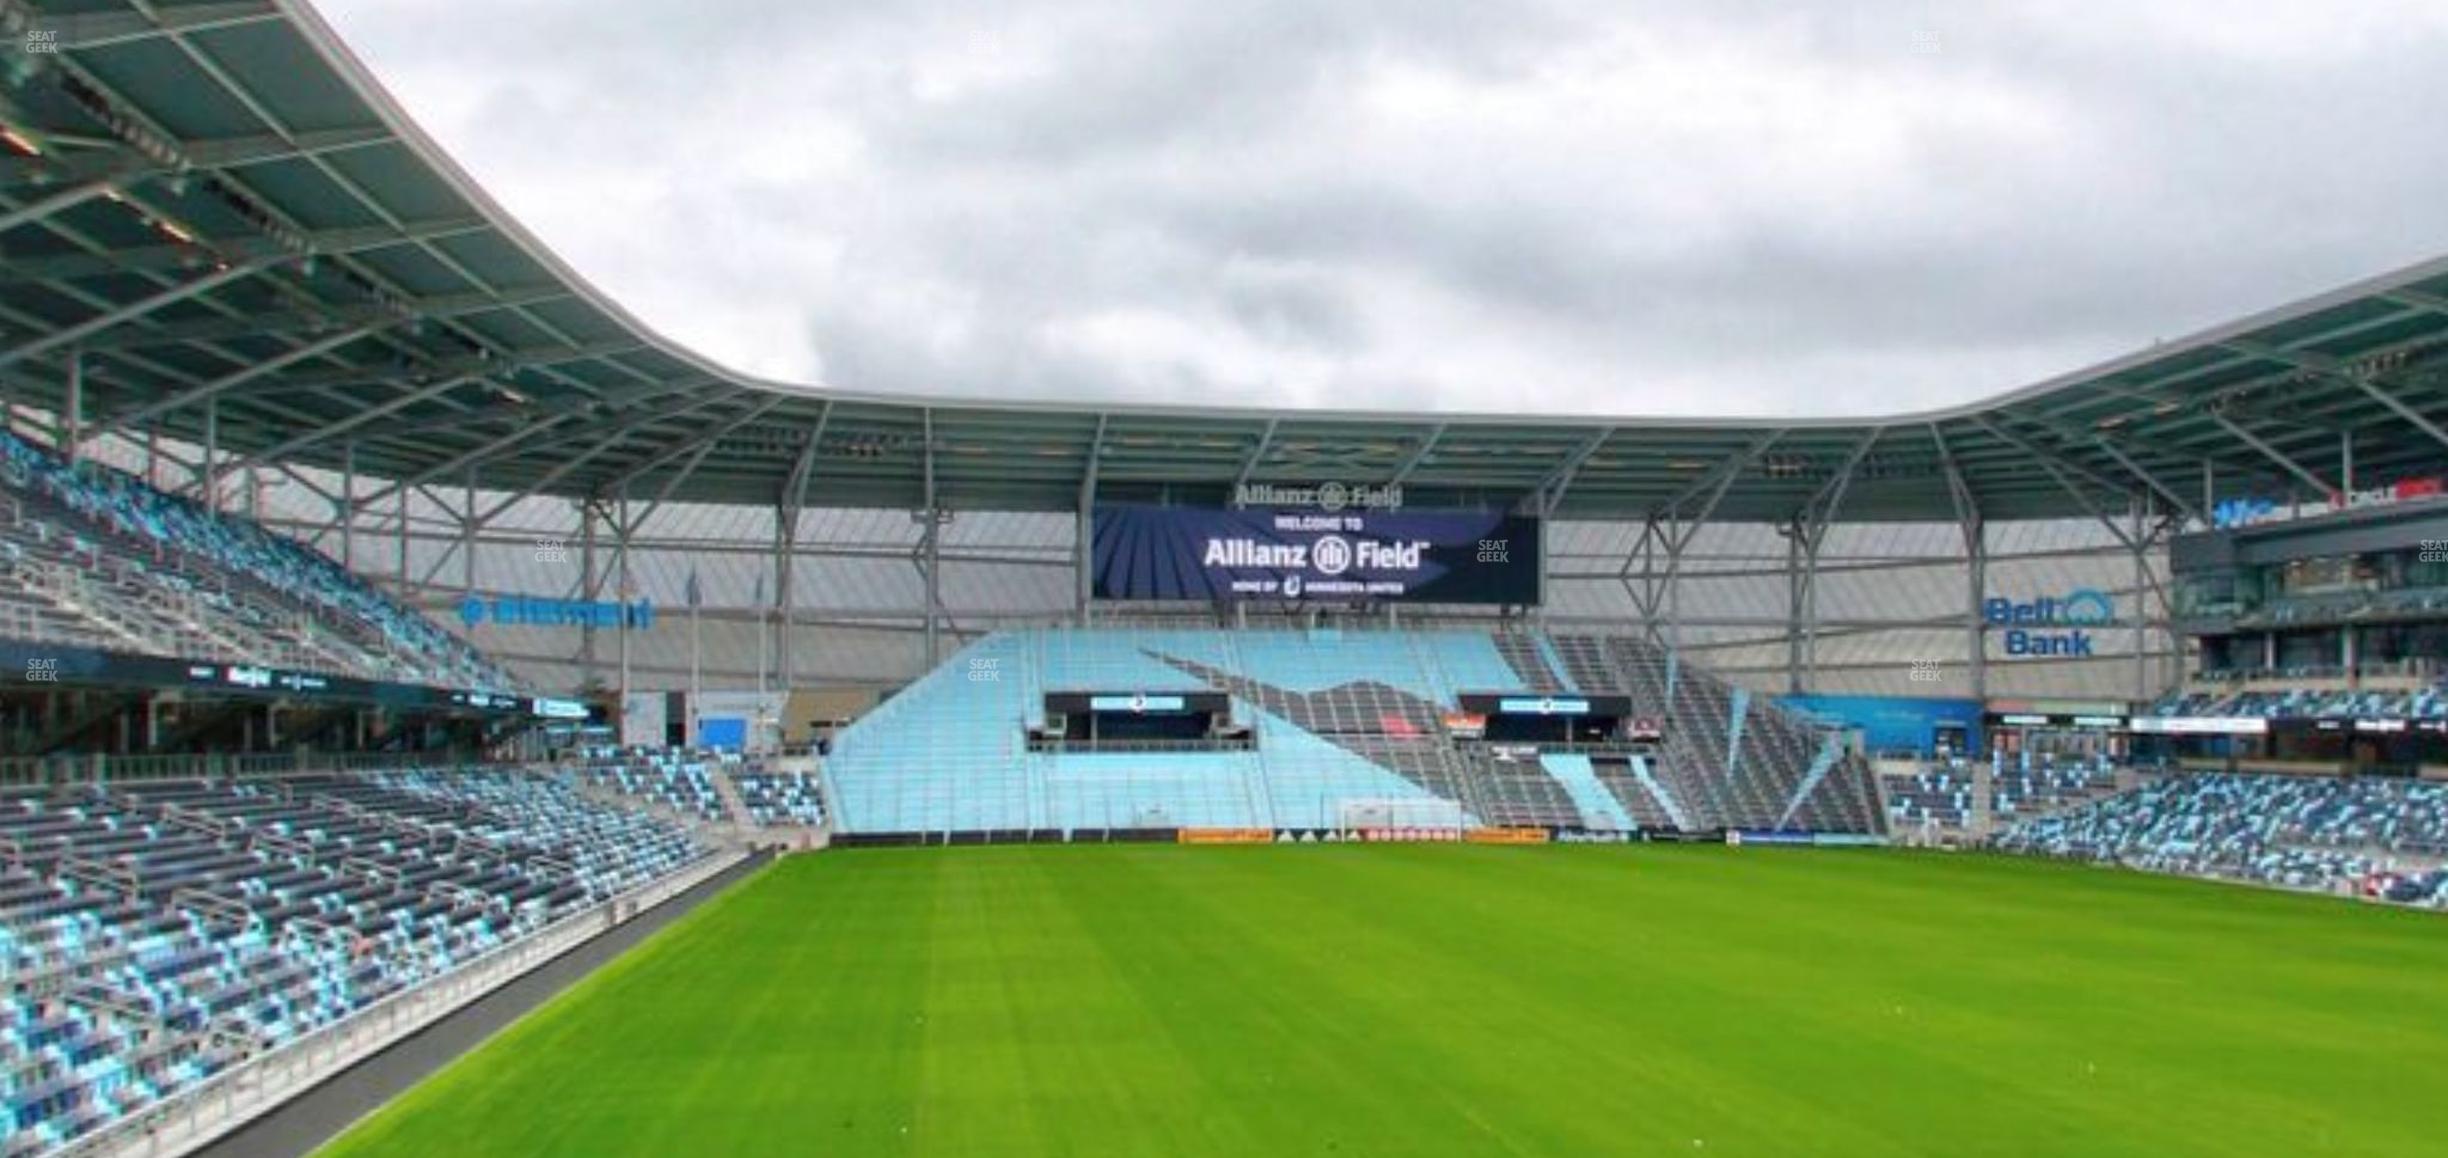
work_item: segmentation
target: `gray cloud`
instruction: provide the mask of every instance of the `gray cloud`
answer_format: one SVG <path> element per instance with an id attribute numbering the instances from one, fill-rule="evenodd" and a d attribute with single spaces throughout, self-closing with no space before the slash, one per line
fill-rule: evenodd
<path id="1" fill-rule="evenodd" d="M 2415 0 L 2357 5 L 2040 5 L 1992 12 L 1897 1 L 1798 15 L 1774 5 L 1483 4 L 1449 0 L 1323 6 L 1284 0 L 1160 9 L 1113 0 L 841 4 L 719 0 L 677 8 L 568 0 L 461 4 L 463 19 L 436 19 L 436 0 L 330 0 L 331 19 L 429 130 L 544 239 L 657 328 L 743 370 L 864 390 L 1313 406 L 1660 413 L 1864 413 L 1943 404 L 2012 387 L 2448 249 L 2448 165 L 2429 120 L 2448 103 L 2448 9 Z"/>

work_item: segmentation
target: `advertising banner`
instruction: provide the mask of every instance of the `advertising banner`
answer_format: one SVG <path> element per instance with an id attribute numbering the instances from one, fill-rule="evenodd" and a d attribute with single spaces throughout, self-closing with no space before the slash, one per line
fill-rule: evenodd
<path id="1" fill-rule="evenodd" d="M 1538 602 L 1539 524 L 1535 518 L 1498 512 L 1367 510 L 1318 511 L 1275 508 L 1216 510 L 1110 504 L 1094 511 L 1092 532 L 1094 596 L 1106 600 L 1383 601 L 1530 605 Z"/>
<path id="2" fill-rule="evenodd" d="M 1751 845 L 1772 846 L 1809 846 L 1815 843 L 1815 835 L 1811 832 L 1779 830 L 1738 829 L 1725 832 L 1725 844 L 1737 846 Z"/>
<path id="3" fill-rule="evenodd" d="M 1955 729 L 1978 751 L 1983 721 L 1983 703 L 1978 699 L 1961 698 L 1793 694 L 1777 696 L 1778 702 L 1817 723 L 1861 731 L 1863 747 L 1875 751 L 1907 750 L 1924 754 L 1934 753 L 1942 730 Z"/>
<path id="4" fill-rule="evenodd" d="M 1459 843 L 1462 838 L 1462 830 L 1452 828 L 1403 827 L 1383 827 L 1356 830 L 1353 834 L 1366 843 Z"/>
<path id="5" fill-rule="evenodd" d="M 2130 731 L 2137 734 L 2195 735 L 2262 735 L 2270 731 L 2270 720 L 2263 717 L 2174 717 L 2134 716 L 2129 723 Z"/>
<path id="6" fill-rule="evenodd" d="M 1543 828 L 1495 827 L 1482 827 L 1468 830 L 1465 841 L 1475 844 L 1512 845 L 1547 844 L 1550 840 L 1550 833 Z"/>
<path id="7" fill-rule="evenodd" d="M 1181 844 L 1268 844 L 1274 841 L 1274 830 L 1265 828 L 1186 828 L 1178 830 L 1177 841 Z"/>

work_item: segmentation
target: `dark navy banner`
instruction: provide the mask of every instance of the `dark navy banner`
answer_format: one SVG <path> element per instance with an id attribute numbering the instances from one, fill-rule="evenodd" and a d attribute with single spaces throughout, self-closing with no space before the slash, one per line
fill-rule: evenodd
<path id="1" fill-rule="evenodd" d="M 1348 510 L 1337 512 L 1276 508 L 1222 510 L 1116 505 L 1096 508 L 1093 529 L 1094 596 L 1114 600 L 1394 601 L 1531 605 L 1539 602 L 1539 522 L 1534 518 L 1497 512 Z"/>

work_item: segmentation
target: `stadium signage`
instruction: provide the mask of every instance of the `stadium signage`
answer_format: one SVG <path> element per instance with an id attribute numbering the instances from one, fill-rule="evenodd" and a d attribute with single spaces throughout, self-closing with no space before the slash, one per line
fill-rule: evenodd
<path id="1" fill-rule="evenodd" d="M 2169 717 L 2135 716 L 2130 722 L 2130 731 L 2139 734 L 2201 735 L 2263 735 L 2269 731 L 2269 719 L 2262 717 Z"/>
<path id="2" fill-rule="evenodd" d="M 560 627 L 574 626 L 607 628 L 623 626 L 638 630 L 649 630 L 653 627 L 654 609 L 650 601 L 641 600 L 627 605 L 618 602 L 564 600 L 518 596 L 507 596 L 488 599 L 471 596 L 461 601 L 457 609 L 461 620 L 470 628 L 486 622 L 507 626 Z"/>
<path id="3" fill-rule="evenodd" d="M 1619 830 L 1609 831 L 1601 830 L 1557 829 L 1551 831 L 1551 843 L 1579 845 L 1586 844 L 1631 844 L 1636 838 L 1636 834 Z"/>
<path id="4" fill-rule="evenodd" d="M 1144 714 L 1149 712 L 1176 713 L 1188 710 L 1185 698 L 1177 695 L 1150 695 L 1133 693 L 1128 695 L 1099 695 L 1091 697 L 1089 706 L 1091 711 L 1100 712 Z"/>
<path id="5" fill-rule="evenodd" d="M 1546 828 L 1520 827 L 1480 827 L 1468 830 L 1465 837 L 1466 843 L 1493 845 L 1538 845 L 1550 843 L 1552 834 Z"/>
<path id="6" fill-rule="evenodd" d="M 2384 486 L 2331 493 L 2323 502 L 2289 503 L 2253 496 L 2219 501 L 2212 509 L 2212 523 L 2215 528 L 2226 529 L 2297 519 L 2344 510 L 2385 506 L 2407 501 L 2448 496 L 2448 476 L 2429 476 L 2406 479 Z"/>
<path id="7" fill-rule="evenodd" d="M 1272 844 L 1276 838 L 1274 830 L 1265 828 L 1206 828 L 1186 827 L 1178 830 L 1176 837 L 1179 844 Z"/>
<path id="8" fill-rule="evenodd" d="M 1500 512 L 1285 509 L 1204 510 L 1144 505 L 1108 505 L 1095 510 L 1092 531 L 1094 595 L 1106 600 L 1261 601 L 1398 601 L 1529 605 L 1538 602 L 1538 520 Z"/>
<path id="9" fill-rule="evenodd" d="M 588 708 L 581 701 L 540 697 L 532 700 L 531 715 L 543 719 L 577 720 L 588 718 Z"/>
<path id="10" fill-rule="evenodd" d="M 2105 593 L 2093 588 L 2077 588 L 2060 597 L 2044 597 L 2024 603 L 2001 597 L 1985 600 L 1982 614 L 1988 625 L 2006 628 L 2004 639 L 2006 655 L 2013 658 L 2061 657 L 2089 657 L 2095 655 L 2094 638 L 2085 628 L 2110 624 L 2116 619 L 2113 600 Z"/>
<path id="11" fill-rule="evenodd" d="M 1731 846 L 1757 845 L 1776 846 L 1809 846 L 1817 843 L 1814 834 L 1806 831 L 1745 829 L 1728 829 L 1724 835 L 1724 842 Z"/>
<path id="12" fill-rule="evenodd" d="M 1506 698 L 1499 701 L 1498 711 L 1502 714 L 1521 714 L 1547 716 L 1558 715 L 1585 715 L 1590 713 L 1591 707 L 1588 700 L 1580 698 L 1539 697 L 1535 698 Z"/>
<path id="13" fill-rule="evenodd" d="M 276 691 L 320 694 L 334 691 L 331 677 L 300 671 L 277 669 L 256 665 L 228 665 L 194 664 L 186 668 L 187 681 L 194 684 L 217 685 L 251 691 Z"/>
<path id="14" fill-rule="evenodd" d="M 1402 487 L 1398 484 L 1375 486 L 1330 482 L 1318 487 L 1287 487 L 1270 484 L 1243 484 L 1235 487 L 1233 504 L 1238 507 L 1313 508 L 1331 513 L 1349 509 L 1393 510 L 1402 506 Z"/>
<path id="15" fill-rule="evenodd" d="M 1353 835 L 1366 843 L 1460 843 L 1464 837 L 1461 829 L 1436 827 L 1373 827 L 1355 830 Z"/>

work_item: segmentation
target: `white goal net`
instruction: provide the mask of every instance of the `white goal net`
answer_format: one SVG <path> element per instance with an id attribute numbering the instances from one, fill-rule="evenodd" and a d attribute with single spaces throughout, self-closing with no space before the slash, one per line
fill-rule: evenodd
<path id="1" fill-rule="evenodd" d="M 1338 829 L 1346 833 L 1415 831 L 1428 832 L 1458 832 L 1466 826 L 1463 810 L 1457 802 L 1433 797 L 1395 797 L 1391 798 L 1351 798 L 1340 801 L 1336 812 Z"/>

